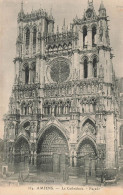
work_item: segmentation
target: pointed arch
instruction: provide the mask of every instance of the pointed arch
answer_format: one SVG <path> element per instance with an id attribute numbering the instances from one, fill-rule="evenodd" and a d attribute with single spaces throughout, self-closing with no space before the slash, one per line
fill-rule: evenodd
<path id="1" fill-rule="evenodd" d="M 23 71 L 23 82 L 26 84 L 30 83 L 29 82 L 29 66 L 27 62 L 25 63 L 24 63 L 22 71 Z"/>
<path id="2" fill-rule="evenodd" d="M 92 145 L 92 146 L 94 150 L 96 156 L 98 153 L 97 145 L 94 139 L 89 135 L 86 135 L 82 137 L 79 141 L 77 145 L 77 150 L 76 148 L 78 154 L 80 148 L 82 144 L 88 143 L 91 145 Z M 84 142 L 85 143 L 83 143 L 83 142 Z"/>
<path id="3" fill-rule="evenodd" d="M 96 122 L 92 117 L 88 116 L 87 116 L 83 118 L 82 122 L 82 126 L 84 126 L 84 125 L 87 121 L 91 121 L 91 122 L 95 127 Z"/>
<path id="4" fill-rule="evenodd" d="M 30 145 L 27 138 L 25 137 L 27 136 L 22 135 L 21 134 L 15 142 L 14 147 L 14 165 L 16 172 L 19 172 L 23 170 L 23 171 L 29 169 L 30 160 L 31 154 L 30 149 Z"/>
<path id="5" fill-rule="evenodd" d="M 38 145 L 40 141 L 44 138 L 44 136 L 50 132 L 55 129 L 55 131 L 60 133 L 64 138 L 66 141 L 68 146 L 68 137 L 67 136 L 61 128 L 60 128 L 55 124 L 51 124 L 43 130 L 44 131 L 40 133 L 38 137 L 38 141 L 37 144 L 38 142 L 37 147 L 37 151 L 38 149 Z"/>
<path id="6" fill-rule="evenodd" d="M 97 54 L 92 54 L 90 57 L 90 61 L 93 61 L 96 57 L 98 63 L 99 59 L 99 58 Z"/>
<path id="7" fill-rule="evenodd" d="M 83 48 L 87 48 L 87 26 L 84 25 L 83 28 Z"/>
<path id="8" fill-rule="evenodd" d="M 62 166 L 66 164 L 66 160 L 64 159 L 68 158 L 69 154 L 69 149 L 68 142 L 64 134 L 61 130 L 61 129 L 56 127 L 56 125 L 51 125 L 45 129 L 40 136 L 37 143 L 37 166 L 39 170 L 45 171 L 49 171 L 51 172 L 55 170 L 55 172 L 62 172 Z M 56 163 L 56 159 L 58 159 L 58 163 Z M 61 157 L 63 158 L 61 163 Z"/>
<path id="9" fill-rule="evenodd" d="M 99 57 L 95 54 L 91 56 L 91 59 L 93 68 L 93 72 L 91 73 L 93 73 L 93 77 L 95 77 L 96 79 L 97 75 L 97 71 L 99 58 L 97 58 Z"/>
<path id="10" fill-rule="evenodd" d="M 96 38 L 97 32 L 97 28 L 95 24 L 93 24 L 92 27 L 92 46 L 95 47 L 97 43 L 96 40 L 97 42 Z"/>
<path id="11" fill-rule="evenodd" d="M 33 48 L 36 47 L 37 37 L 37 29 L 34 25 L 33 30 Z"/>
<path id="12" fill-rule="evenodd" d="M 64 131 L 67 131 L 62 129 L 64 128 L 62 128 L 56 124 L 54 123 L 51 123 L 43 129 L 42 130 L 40 134 L 39 132 L 38 138 L 38 142 L 43 135 L 44 133 L 45 135 L 45 131 L 50 128 L 54 127 L 58 129 L 60 132 L 61 130 L 61 133 L 65 136 L 66 140 L 69 140 L 69 135 Z"/>
<path id="13" fill-rule="evenodd" d="M 15 146 L 18 142 L 19 143 L 20 140 L 23 139 L 27 142 L 30 147 L 30 145 L 28 139 L 24 134 L 22 134 L 18 136 L 15 142 Z"/>

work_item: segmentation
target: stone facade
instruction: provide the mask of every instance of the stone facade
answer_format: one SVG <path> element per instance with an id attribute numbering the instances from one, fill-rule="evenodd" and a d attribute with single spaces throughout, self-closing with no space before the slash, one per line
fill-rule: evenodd
<path id="1" fill-rule="evenodd" d="M 118 119 L 118 133 L 117 131 L 118 137 L 118 160 L 119 168 L 122 169 L 121 173 L 122 172 L 123 173 L 123 78 L 118 79 L 117 81 L 119 88 L 119 99 L 120 111 L 120 115 Z"/>
<path id="2" fill-rule="evenodd" d="M 67 165 L 70 169 L 70 173 L 77 173 L 82 174 L 86 171 L 91 175 L 95 174 L 97 170 L 103 167 L 109 169 L 118 167 L 118 126 L 119 108 L 117 84 L 113 68 L 112 60 L 113 56 L 110 44 L 108 22 L 106 10 L 102 2 L 98 14 L 95 12 L 93 2 L 89 1 L 83 17 L 80 19 L 76 17 L 71 24 L 69 30 L 65 25 L 65 20 L 61 32 L 57 26 L 57 32 L 54 32 L 54 20 L 52 13 L 48 14 L 43 10 L 33 11 L 29 14 L 25 14 L 22 5 L 21 10 L 18 16 L 18 31 L 16 45 L 16 56 L 14 60 L 15 68 L 15 81 L 12 90 L 12 94 L 10 98 L 9 109 L 9 113 L 4 117 L 5 125 L 4 137 L 5 149 L 4 159 L 9 165 L 13 164 L 14 171 L 20 171 L 28 167 L 31 171 L 33 168 L 41 171 L 60 172 L 64 170 Z"/>

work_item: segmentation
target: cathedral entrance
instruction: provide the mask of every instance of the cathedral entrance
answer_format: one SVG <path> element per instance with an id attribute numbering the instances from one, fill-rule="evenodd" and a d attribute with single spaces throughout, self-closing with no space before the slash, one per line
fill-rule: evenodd
<path id="1" fill-rule="evenodd" d="M 68 156 L 69 151 L 67 141 L 65 137 L 61 131 L 57 128 L 55 126 L 51 126 L 53 127 L 48 128 L 45 132 L 41 138 L 38 143 L 37 156 L 37 169 L 41 171 L 48 172 L 59 172 L 59 173 L 65 170 L 66 166 L 69 163 Z"/>
<path id="2" fill-rule="evenodd" d="M 29 146 L 28 141 L 24 138 L 23 137 L 21 138 L 16 142 L 15 147 L 14 163 L 15 167 L 15 171 L 18 172 L 26 170 L 26 171 L 29 170 L 30 154 Z"/>
<path id="3" fill-rule="evenodd" d="M 80 169 L 80 175 L 84 175 L 87 174 L 89 176 L 95 176 L 96 168 L 96 163 L 97 155 L 95 146 L 93 142 L 89 139 L 84 139 L 86 140 L 83 140 L 79 146 L 78 150 L 77 159 L 77 164 Z"/>

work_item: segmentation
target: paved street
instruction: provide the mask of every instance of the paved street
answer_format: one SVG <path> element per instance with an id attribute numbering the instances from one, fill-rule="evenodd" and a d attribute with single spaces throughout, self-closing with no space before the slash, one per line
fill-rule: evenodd
<path id="1" fill-rule="evenodd" d="M 93 178 L 88 177 L 88 181 L 87 185 L 86 182 L 85 177 L 80 178 L 75 178 L 69 177 L 68 181 L 63 181 L 63 177 L 59 174 L 46 173 L 43 173 L 39 174 L 29 174 L 29 176 L 25 177 L 24 181 L 20 181 L 19 178 L 19 174 L 15 174 L 9 177 L 5 178 L 0 178 L 0 186 L 15 185 L 13 186 L 24 185 L 29 185 L 33 183 L 38 185 L 45 184 L 59 185 L 60 184 L 68 185 L 81 186 L 89 185 L 90 186 L 99 186 L 103 185 L 100 181 L 93 177 Z M 120 178 L 120 180 L 118 180 L 117 184 L 112 184 L 112 186 L 116 185 L 117 186 L 123 186 L 123 178 Z"/>

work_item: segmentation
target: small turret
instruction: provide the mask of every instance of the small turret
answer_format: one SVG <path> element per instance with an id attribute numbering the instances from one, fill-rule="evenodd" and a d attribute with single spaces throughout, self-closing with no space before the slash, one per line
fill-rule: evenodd
<path id="1" fill-rule="evenodd" d="M 51 35 L 54 31 L 54 19 L 52 13 L 52 9 L 51 7 L 50 12 L 48 24 L 48 33 L 51 33 Z"/>
<path id="2" fill-rule="evenodd" d="M 18 14 L 18 21 L 19 23 L 22 19 L 24 15 L 23 2 L 22 0 L 21 4 L 21 8 L 19 13 Z"/>
<path id="3" fill-rule="evenodd" d="M 21 3 L 21 12 L 23 12 L 23 0 Z"/>
<path id="4" fill-rule="evenodd" d="M 62 32 L 66 32 L 66 26 L 65 17 L 64 19 L 62 28 Z"/>
<path id="5" fill-rule="evenodd" d="M 20 13 L 19 13 L 22 18 L 24 14 L 23 4 L 23 0 L 21 3 L 21 8 Z"/>
<path id="6" fill-rule="evenodd" d="M 102 17 L 106 17 L 106 7 L 105 9 L 104 5 L 102 0 L 100 5 L 99 12 L 99 16 Z"/>
<path id="7" fill-rule="evenodd" d="M 89 8 L 93 8 L 93 0 L 88 0 L 88 6 Z"/>

